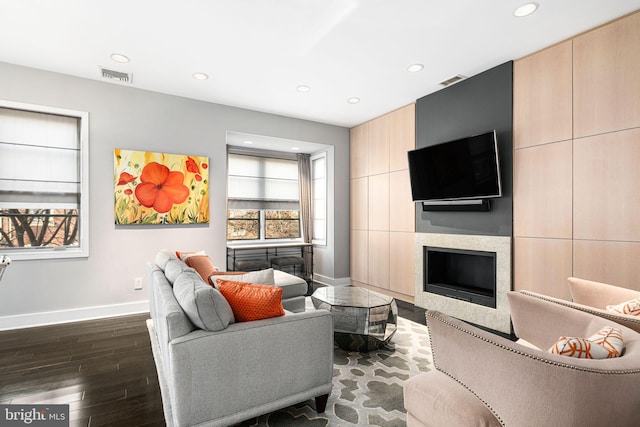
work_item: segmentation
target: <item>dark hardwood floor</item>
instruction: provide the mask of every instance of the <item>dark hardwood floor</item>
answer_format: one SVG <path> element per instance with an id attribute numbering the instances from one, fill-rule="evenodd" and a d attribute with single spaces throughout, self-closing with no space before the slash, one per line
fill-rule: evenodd
<path id="1" fill-rule="evenodd" d="M 145 322 L 149 314 L 136 315 L 0 332 L 0 404 L 70 404 L 70 426 L 161 426 L 165 424 L 158 381 Z"/>
<path id="2" fill-rule="evenodd" d="M 70 426 L 165 426 L 159 385 L 145 321 L 149 318 L 148 314 L 135 315 L 0 332 L 0 404 L 70 404 Z M 398 300 L 399 315 L 424 324 L 424 310 Z"/>

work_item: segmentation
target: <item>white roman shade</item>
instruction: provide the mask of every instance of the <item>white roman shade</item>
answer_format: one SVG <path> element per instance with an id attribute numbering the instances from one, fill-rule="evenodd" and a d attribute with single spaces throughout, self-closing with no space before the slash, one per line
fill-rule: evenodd
<path id="1" fill-rule="evenodd" d="M 260 209 L 299 210 L 298 177 L 298 168 L 297 161 L 285 159 L 242 154 L 228 153 L 228 209 Z"/>
<path id="2" fill-rule="evenodd" d="M 79 207 L 81 190 L 79 118 L 6 108 L 0 108 L 0 208 L 45 208 L 59 208 L 74 209 Z"/>

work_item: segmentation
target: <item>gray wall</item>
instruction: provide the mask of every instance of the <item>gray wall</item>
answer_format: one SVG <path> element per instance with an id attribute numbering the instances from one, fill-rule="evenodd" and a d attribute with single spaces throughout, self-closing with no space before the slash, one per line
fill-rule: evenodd
<path id="1" fill-rule="evenodd" d="M 416 232 L 428 233 L 489 235 L 512 236 L 512 165 L 513 161 L 512 148 L 513 62 L 508 62 L 417 100 L 416 105 L 416 147 L 420 148 L 482 133 L 495 129 L 497 133 L 501 171 L 503 197 L 491 200 L 491 212 L 422 212 L 422 204 L 416 202 Z"/>
<path id="2" fill-rule="evenodd" d="M 349 206 L 349 130 L 345 128 L 209 103 L 136 89 L 130 87 L 0 63 L 0 97 L 7 100 L 89 112 L 90 134 L 90 255 L 88 259 L 28 261 L 16 261 L 8 269 L 0 285 L 0 329 L 11 327 L 138 311 L 145 308 L 148 297 L 146 285 L 142 291 L 133 291 L 133 277 L 144 277 L 144 265 L 159 249 L 206 250 L 216 265 L 225 266 L 226 223 L 226 130 L 332 145 L 335 159 L 333 182 L 335 206 Z M 134 227 L 115 227 L 113 217 L 113 148 L 179 153 L 208 156 L 210 161 L 210 224 L 200 226 Z M 349 227 L 348 209 L 336 212 L 329 224 L 328 246 L 317 251 L 317 273 L 336 279 L 349 276 Z"/>

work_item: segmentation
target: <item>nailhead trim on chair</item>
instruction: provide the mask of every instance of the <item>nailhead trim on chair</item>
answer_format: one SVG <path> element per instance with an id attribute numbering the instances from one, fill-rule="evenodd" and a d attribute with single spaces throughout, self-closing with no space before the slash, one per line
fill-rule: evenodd
<path id="1" fill-rule="evenodd" d="M 433 316 L 428 310 L 425 315 L 431 317 L 435 320 L 437 320 L 474 337 L 480 339 L 493 345 L 517 354 L 519 354 L 544 363 L 548 364 L 580 371 L 608 375 L 619 375 L 640 373 L 640 369 L 624 370 L 604 370 L 589 368 L 579 367 L 555 361 L 535 355 L 523 352 L 519 350 L 511 348 L 470 331 L 459 326 L 451 323 L 443 319 Z M 434 357 L 434 365 L 436 365 Z M 428 318 L 427 320 L 427 326 L 428 324 Z"/>
<path id="2" fill-rule="evenodd" d="M 615 321 L 620 318 L 618 315 L 612 314 L 605 311 L 598 311 L 591 309 L 586 306 L 577 307 L 562 301 L 552 300 L 545 298 L 541 295 L 532 293 L 527 291 L 519 291 L 523 294 L 532 297 L 537 298 L 541 300 L 554 303 L 563 306 L 571 308 L 592 314 L 610 320 Z M 624 321 L 636 324 L 640 326 L 640 319 L 634 318 L 631 316 L 627 317 L 624 317 Z"/>
<path id="3" fill-rule="evenodd" d="M 506 427 L 504 422 L 492 407 L 483 399 L 479 396 L 471 389 L 465 384 L 460 381 L 447 372 L 439 368 L 436 359 L 434 352 L 432 347 L 432 358 L 434 365 L 438 371 L 446 375 L 461 385 L 471 393 L 478 399 L 487 407 L 502 426 Z M 447 324 L 450 324 L 441 319 L 432 316 L 428 310 L 425 315 L 431 317 L 435 320 L 437 320 Z M 431 337 L 431 332 L 429 320 L 427 317 L 426 322 L 429 334 Z M 450 325 L 454 327 L 454 325 Z M 431 344 L 433 346 L 432 341 Z"/>

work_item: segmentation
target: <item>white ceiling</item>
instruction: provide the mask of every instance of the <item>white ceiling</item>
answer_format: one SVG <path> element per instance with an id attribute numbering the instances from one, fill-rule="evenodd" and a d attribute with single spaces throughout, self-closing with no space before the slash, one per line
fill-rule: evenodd
<path id="1" fill-rule="evenodd" d="M 640 8 L 640 0 L 536 0 L 540 7 L 532 16 L 515 18 L 512 11 L 527 0 L 480 1 L 476 0 L 111 0 L 0 0 L 0 61 L 92 79 L 101 80 L 99 66 L 133 74 L 133 87 L 249 109 L 351 127 L 414 101 L 441 88 L 438 83 L 457 74 L 471 76 L 507 61 L 518 58 Z M 127 65 L 110 60 L 111 53 L 122 53 L 131 59 Z M 423 63 L 426 69 L 417 73 L 408 73 L 405 68 L 414 63 Z M 209 80 L 199 81 L 191 77 L 196 71 L 208 74 Z M 297 85 L 308 85 L 312 91 L 303 94 L 296 91 Z M 359 97 L 361 102 L 352 106 L 345 101 L 351 97 Z"/>

